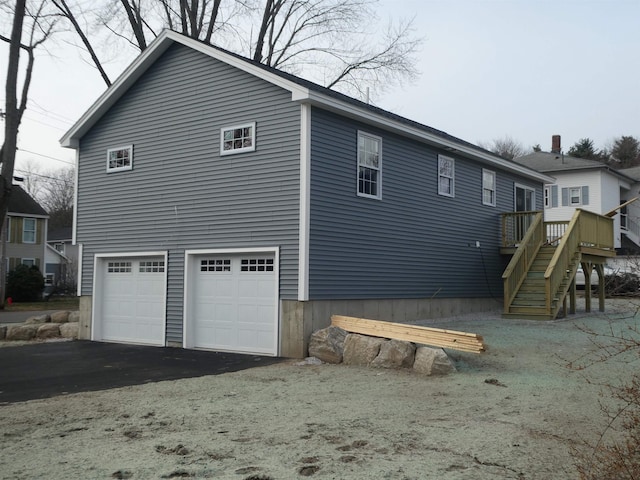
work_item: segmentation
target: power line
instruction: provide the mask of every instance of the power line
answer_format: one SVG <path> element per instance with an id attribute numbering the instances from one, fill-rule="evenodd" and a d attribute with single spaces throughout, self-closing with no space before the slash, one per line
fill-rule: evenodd
<path id="1" fill-rule="evenodd" d="M 54 160 L 74 166 L 75 166 L 75 162 L 73 162 L 53 157 L 43 154 L 35 152 L 21 148 L 18 148 L 18 150 L 23 152 L 30 153 L 36 155 Z"/>
<path id="2" fill-rule="evenodd" d="M 45 178 L 51 180 L 71 185 L 73 182 L 69 180 L 64 179 L 36 173 L 19 169 L 16 169 L 15 171 L 22 174 L 26 176 L 36 176 L 41 178 Z"/>

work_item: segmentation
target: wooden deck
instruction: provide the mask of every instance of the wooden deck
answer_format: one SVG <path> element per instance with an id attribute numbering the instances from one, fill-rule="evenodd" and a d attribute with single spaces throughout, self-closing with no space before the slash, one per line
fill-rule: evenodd
<path id="1" fill-rule="evenodd" d="M 572 219 L 567 222 L 544 222 L 542 212 L 515 212 L 502 215 L 502 238 L 501 253 L 512 257 L 503 275 L 504 289 L 504 307 L 503 316 L 539 319 L 555 319 L 560 314 L 575 313 L 576 286 L 575 279 L 578 268 L 582 268 L 585 275 L 585 295 L 587 312 L 591 310 L 591 291 L 590 278 L 592 271 L 596 271 L 599 279 L 598 286 L 599 309 L 603 312 L 605 307 L 604 282 L 604 266 L 606 259 L 615 256 L 612 218 L 584 210 L 577 209 Z"/>

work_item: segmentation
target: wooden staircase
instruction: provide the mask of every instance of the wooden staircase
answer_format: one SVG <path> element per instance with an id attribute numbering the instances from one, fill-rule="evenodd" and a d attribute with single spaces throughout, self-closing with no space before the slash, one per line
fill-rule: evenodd
<path id="1" fill-rule="evenodd" d="M 541 246 L 536 255 L 525 277 L 507 311 L 502 316 L 531 319 L 554 319 L 562 306 L 562 301 L 565 297 L 571 285 L 571 281 L 575 278 L 575 274 L 579 265 L 580 253 L 574 254 L 574 260 L 564 279 L 560 284 L 558 291 L 550 298 L 551 314 L 548 314 L 545 284 L 545 275 L 556 250 L 556 246 Z"/>
<path id="2" fill-rule="evenodd" d="M 513 247 L 513 255 L 503 275 L 504 289 L 504 304 L 503 317 L 513 317 L 529 319 L 556 319 L 561 310 L 566 314 L 567 310 L 567 295 L 571 296 L 571 312 L 575 312 L 575 275 L 581 264 L 598 264 L 601 273 L 603 264 L 607 257 L 614 256 L 612 218 L 577 209 L 571 221 L 559 226 L 560 222 L 543 222 L 542 212 L 529 212 L 527 217 L 516 217 L 511 229 L 503 223 L 503 248 Z M 604 309 L 604 298 L 603 281 L 600 281 L 601 309 Z"/>

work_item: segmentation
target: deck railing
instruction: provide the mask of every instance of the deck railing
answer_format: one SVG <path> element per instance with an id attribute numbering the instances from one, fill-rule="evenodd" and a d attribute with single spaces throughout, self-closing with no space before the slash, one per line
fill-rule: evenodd
<path id="1" fill-rule="evenodd" d="M 504 307 L 506 312 L 517 293 L 520 286 L 525 279 L 531 265 L 545 238 L 545 232 L 543 220 L 543 214 L 540 212 L 517 212 L 520 213 L 535 213 L 531 216 L 527 215 L 512 215 L 506 214 L 503 217 L 503 240 L 505 231 L 504 227 L 506 219 L 514 219 L 513 226 L 519 228 L 528 222 L 528 229 L 524 235 L 520 237 L 517 243 L 519 246 L 509 263 L 502 276 L 504 285 Z M 516 239 L 515 235 L 509 238 Z M 507 233 L 519 233 L 509 231 Z"/>
<path id="2" fill-rule="evenodd" d="M 579 247 L 590 247 L 613 250 L 613 219 L 586 210 L 576 209 L 576 210 L 563 235 L 545 272 L 545 286 L 546 308 L 547 314 L 553 315 L 557 312 L 552 312 L 552 305 L 562 282 L 567 278 L 567 272 L 571 269 L 575 270 L 577 266 L 575 257 L 579 251 Z M 559 310 L 559 303 L 555 308 Z"/>
<path id="3" fill-rule="evenodd" d="M 514 247 L 520 244 L 523 238 L 536 217 L 541 212 L 531 211 L 524 212 L 510 212 L 501 214 L 502 218 L 502 247 Z"/>

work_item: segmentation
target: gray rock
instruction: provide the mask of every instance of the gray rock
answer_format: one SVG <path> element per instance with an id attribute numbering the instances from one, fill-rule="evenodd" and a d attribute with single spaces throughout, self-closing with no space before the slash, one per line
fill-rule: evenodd
<path id="1" fill-rule="evenodd" d="M 32 340 L 35 336 L 39 327 L 39 324 L 30 324 L 28 325 L 18 325 L 8 326 L 6 336 L 6 340 Z"/>
<path id="2" fill-rule="evenodd" d="M 80 316 L 79 311 L 73 311 L 69 313 L 68 320 L 69 323 L 75 323 L 79 322 Z"/>
<path id="3" fill-rule="evenodd" d="M 33 316 L 28 318 L 24 323 L 27 324 L 40 324 L 47 323 L 51 321 L 51 318 L 49 314 L 44 314 L 46 315 Z"/>
<path id="4" fill-rule="evenodd" d="M 343 363 L 351 365 L 357 365 L 368 366 L 379 355 L 380 347 L 385 341 L 384 339 L 354 334 L 348 334 L 345 340 L 343 358 Z"/>
<path id="5" fill-rule="evenodd" d="M 416 372 L 428 375 L 446 375 L 456 371 L 455 367 L 450 359 L 442 349 L 433 348 L 424 346 L 421 346 L 416 349 L 415 359 L 413 367 Z"/>
<path id="6" fill-rule="evenodd" d="M 392 339 L 381 344 L 378 356 L 371 362 L 371 366 L 383 368 L 412 368 L 414 361 L 416 348 L 414 344 L 410 342 Z"/>
<path id="7" fill-rule="evenodd" d="M 61 337 L 66 338 L 78 339 L 79 322 L 68 322 L 60 325 L 60 333 Z"/>
<path id="8" fill-rule="evenodd" d="M 309 347 L 309 356 L 317 358 L 324 362 L 337 364 L 342 362 L 343 357 L 344 345 L 347 332 L 340 328 L 334 326 L 330 326 L 326 328 L 316 331 L 311 335 Z"/>
<path id="9" fill-rule="evenodd" d="M 70 312 L 68 311 L 58 311 L 51 314 L 51 322 L 56 323 L 66 323 L 68 322 Z"/>
<path id="10" fill-rule="evenodd" d="M 50 323 L 46 323 L 39 326 L 37 330 L 36 337 L 40 339 L 55 338 L 60 337 L 60 328 L 58 324 Z"/>
<path id="11" fill-rule="evenodd" d="M 0 326 L 0 340 L 4 340 L 6 337 L 7 327 L 5 326 Z"/>

